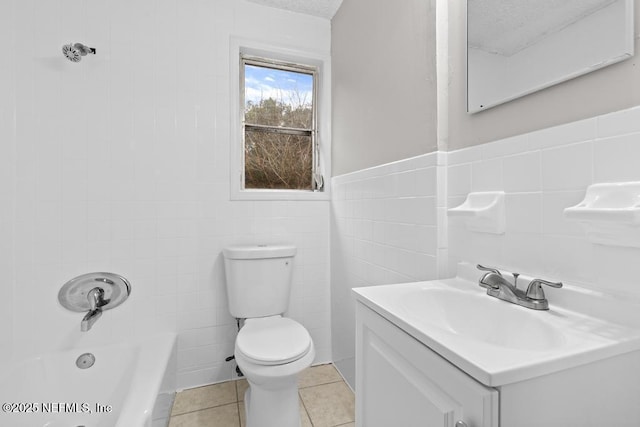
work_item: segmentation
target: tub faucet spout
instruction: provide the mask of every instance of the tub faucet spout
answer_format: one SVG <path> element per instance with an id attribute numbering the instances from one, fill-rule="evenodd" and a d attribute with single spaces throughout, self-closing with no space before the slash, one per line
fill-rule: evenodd
<path id="1" fill-rule="evenodd" d="M 86 332 L 90 330 L 93 325 L 98 319 L 102 314 L 102 309 L 99 308 L 94 310 L 90 310 L 84 317 L 81 323 L 81 331 Z"/>
<path id="2" fill-rule="evenodd" d="M 104 300 L 104 291 L 101 287 L 96 287 L 89 291 L 87 295 L 87 299 L 90 305 L 90 309 L 84 317 L 81 323 L 81 331 L 84 332 L 89 331 L 95 322 L 99 319 L 102 314 L 102 309 L 101 307 L 109 303 L 109 299 Z"/>

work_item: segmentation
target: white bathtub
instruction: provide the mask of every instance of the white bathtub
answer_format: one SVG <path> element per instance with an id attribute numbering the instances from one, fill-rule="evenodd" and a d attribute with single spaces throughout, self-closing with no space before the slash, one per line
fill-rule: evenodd
<path id="1" fill-rule="evenodd" d="M 82 348 L 33 358 L 10 367 L 0 379 L 0 402 L 3 406 L 0 415 L 0 426 L 27 427 L 158 427 L 167 425 L 176 388 L 176 334 L 163 334 L 143 339 L 136 343 L 127 343 L 91 348 Z M 76 367 L 76 360 L 82 353 L 92 353 L 95 357 L 95 364 L 86 370 Z"/>

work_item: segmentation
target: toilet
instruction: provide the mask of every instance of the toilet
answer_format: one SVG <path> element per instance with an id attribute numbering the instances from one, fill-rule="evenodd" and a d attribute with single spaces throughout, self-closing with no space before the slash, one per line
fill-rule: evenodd
<path id="1" fill-rule="evenodd" d="M 311 365 L 315 357 L 315 349 L 308 331 L 299 323 L 282 315 L 288 308 L 291 287 L 293 262 L 297 247 L 290 245 L 229 246 L 223 250 L 229 310 L 232 316 L 243 320 L 243 325 L 237 335 L 234 353 L 236 362 L 248 381 L 249 387 L 245 393 L 246 427 L 300 427 L 297 379 L 297 374 Z"/>

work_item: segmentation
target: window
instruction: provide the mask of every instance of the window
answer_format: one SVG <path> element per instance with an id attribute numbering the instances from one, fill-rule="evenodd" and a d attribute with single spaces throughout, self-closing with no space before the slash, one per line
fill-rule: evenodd
<path id="1" fill-rule="evenodd" d="M 242 54 L 240 64 L 240 99 L 242 138 L 242 190 L 288 190 L 312 192 L 321 191 L 324 183 L 320 170 L 320 155 L 317 134 L 317 105 L 318 67 L 287 62 L 256 56 Z"/>

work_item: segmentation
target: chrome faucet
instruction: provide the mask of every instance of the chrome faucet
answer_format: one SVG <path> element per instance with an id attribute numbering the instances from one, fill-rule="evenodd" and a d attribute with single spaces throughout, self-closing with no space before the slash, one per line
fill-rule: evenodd
<path id="1" fill-rule="evenodd" d="M 521 290 L 517 288 L 517 282 L 519 273 L 512 273 L 514 278 L 513 285 L 506 279 L 498 269 L 483 266 L 478 264 L 477 269 L 487 272 L 479 279 L 479 285 L 487 289 L 487 294 L 502 300 L 536 310 L 549 310 L 549 305 L 541 285 L 545 285 L 560 289 L 564 285 L 560 282 L 552 282 L 540 279 L 533 279 L 529 284 L 526 291 Z"/>
<path id="2" fill-rule="evenodd" d="M 89 303 L 90 309 L 87 313 L 82 320 L 81 325 L 81 331 L 84 332 L 89 331 L 95 322 L 101 317 L 102 313 L 102 306 L 108 304 L 110 300 L 108 299 L 104 300 L 104 291 L 101 287 L 96 287 L 87 292 L 87 299 Z"/>

